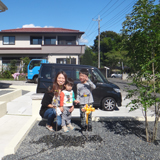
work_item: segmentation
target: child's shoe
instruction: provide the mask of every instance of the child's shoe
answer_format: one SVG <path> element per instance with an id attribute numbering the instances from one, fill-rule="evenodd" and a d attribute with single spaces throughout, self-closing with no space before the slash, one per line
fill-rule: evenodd
<path id="1" fill-rule="evenodd" d="M 85 126 L 81 126 L 81 131 L 83 131 L 81 132 L 86 131 L 86 127 Z"/>
<path id="2" fill-rule="evenodd" d="M 74 130 L 76 128 L 72 126 L 71 123 L 66 126 L 71 130 Z"/>
<path id="3" fill-rule="evenodd" d="M 62 128 L 64 132 L 69 132 L 68 128 L 65 126 L 62 127 Z"/>
<path id="4" fill-rule="evenodd" d="M 92 126 L 88 126 L 88 131 L 91 132 L 92 130 Z"/>

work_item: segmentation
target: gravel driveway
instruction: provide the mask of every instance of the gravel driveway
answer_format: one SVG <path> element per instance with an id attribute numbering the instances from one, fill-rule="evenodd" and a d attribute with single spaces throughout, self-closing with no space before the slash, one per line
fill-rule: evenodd
<path id="1" fill-rule="evenodd" d="M 79 122 L 75 121 L 74 120 L 73 124 L 77 129 L 68 133 L 63 133 L 62 131 L 52 132 L 48 131 L 45 127 L 46 122 L 42 121 L 37 122 L 20 146 L 15 155 L 9 155 L 3 158 L 3 160 L 23 160 L 21 159 L 30 160 L 42 160 L 51 159 L 58 160 L 62 159 L 67 160 L 105 160 L 103 159 L 112 160 L 160 160 L 160 147 L 158 140 L 156 144 L 150 143 L 145 142 L 145 131 L 143 122 L 135 121 L 131 121 L 97 122 L 93 122 L 93 132 L 85 132 L 83 135 L 80 131 Z M 158 137 L 160 137 L 160 125 L 159 123 Z M 150 123 L 151 127 L 154 124 Z"/>

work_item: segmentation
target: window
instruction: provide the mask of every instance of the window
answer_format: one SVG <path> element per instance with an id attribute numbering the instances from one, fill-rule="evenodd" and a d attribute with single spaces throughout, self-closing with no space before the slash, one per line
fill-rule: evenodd
<path id="1" fill-rule="evenodd" d="M 15 36 L 4 36 L 3 39 L 3 44 L 6 45 L 14 45 L 15 43 Z"/>
<path id="2" fill-rule="evenodd" d="M 39 44 L 41 45 L 42 43 L 42 37 L 31 37 L 30 40 L 30 44 L 36 45 Z"/>
<path id="3" fill-rule="evenodd" d="M 58 44 L 61 45 L 76 45 L 76 36 L 59 36 L 58 39 Z"/>
<path id="4" fill-rule="evenodd" d="M 49 81 L 52 77 L 51 73 L 52 75 L 52 67 L 50 66 L 43 66 L 42 70 L 41 71 L 41 77 L 43 77 L 45 79 L 49 79 Z"/>
<path id="5" fill-rule="evenodd" d="M 56 63 L 61 64 L 76 64 L 76 58 L 57 58 L 56 61 Z"/>
<path id="6" fill-rule="evenodd" d="M 55 75 L 59 74 L 58 73 L 58 72 L 63 71 L 66 73 L 68 78 L 72 78 L 72 69 L 70 68 L 67 69 L 66 67 L 66 69 L 62 68 L 56 68 L 55 71 Z"/>
<path id="7" fill-rule="evenodd" d="M 56 43 L 56 37 L 45 37 L 44 40 L 44 45 L 55 45 Z"/>
<path id="8" fill-rule="evenodd" d="M 75 80 L 79 80 L 79 71 L 83 68 L 78 68 L 74 70 Z M 91 80 L 91 76 L 89 69 L 87 69 L 89 72 L 88 78 L 89 77 Z"/>
<path id="9" fill-rule="evenodd" d="M 29 66 L 30 71 L 32 69 L 36 66 L 40 66 L 41 62 L 41 60 L 34 60 L 36 61 L 31 61 L 30 65 Z"/>

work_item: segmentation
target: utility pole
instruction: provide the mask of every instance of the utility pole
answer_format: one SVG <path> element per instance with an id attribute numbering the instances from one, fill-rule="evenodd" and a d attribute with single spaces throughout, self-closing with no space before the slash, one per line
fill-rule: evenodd
<path id="1" fill-rule="evenodd" d="M 100 16 L 98 16 L 98 19 L 94 20 L 95 19 L 91 19 L 94 21 L 98 21 L 98 68 L 100 68 L 100 23 L 101 19 L 100 21 Z"/>

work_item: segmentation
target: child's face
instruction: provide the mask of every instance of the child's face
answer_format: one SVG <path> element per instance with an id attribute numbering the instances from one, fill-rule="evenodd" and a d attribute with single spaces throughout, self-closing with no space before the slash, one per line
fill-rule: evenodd
<path id="1" fill-rule="evenodd" d="M 67 85 L 64 85 L 67 91 L 68 91 L 72 90 L 72 86 L 69 84 L 65 84 Z"/>
<path id="2" fill-rule="evenodd" d="M 80 73 L 79 76 L 79 80 L 82 82 L 80 83 L 85 83 L 88 77 L 87 75 Z"/>

